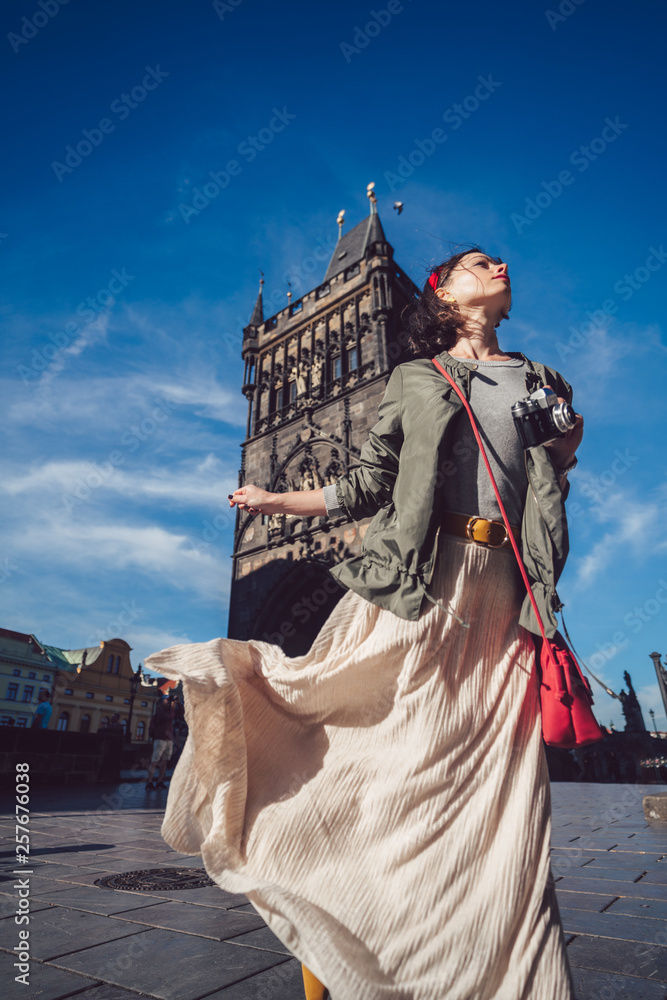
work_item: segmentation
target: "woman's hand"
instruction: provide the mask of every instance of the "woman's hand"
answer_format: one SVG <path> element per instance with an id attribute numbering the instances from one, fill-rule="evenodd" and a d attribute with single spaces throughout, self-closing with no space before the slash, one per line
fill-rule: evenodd
<path id="1" fill-rule="evenodd" d="M 552 460 L 557 469 L 565 468 L 573 462 L 575 454 L 583 438 L 584 424 L 584 419 L 582 415 L 575 413 L 576 421 L 575 425 L 561 437 L 545 445 L 549 449 Z M 562 397 L 558 397 L 558 402 L 561 403 L 567 402 Z"/>
<path id="2" fill-rule="evenodd" d="M 229 495 L 230 507 L 238 504 L 239 509 L 244 510 L 251 514 L 270 514 L 275 513 L 277 509 L 273 501 L 277 495 L 260 488 L 254 484 L 249 484 L 234 491 L 234 493 Z"/>

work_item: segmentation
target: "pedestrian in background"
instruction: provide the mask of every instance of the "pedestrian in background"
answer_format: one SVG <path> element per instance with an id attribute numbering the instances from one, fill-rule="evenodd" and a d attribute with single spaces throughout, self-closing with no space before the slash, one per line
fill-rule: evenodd
<path id="1" fill-rule="evenodd" d="M 34 713 L 31 725 L 31 728 L 40 729 L 47 729 L 52 713 L 52 707 L 50 703 L 50 697 L 49 692 L 45 689 L 41 689 L 38 696 L 38 705 Z"/>
<path id="2" fill-rule="evenodd" d="M 165 789 L 164 778 L 167 765 L 173 753 L 173 728 L 174 706 L 172 699 L 161 699 L 149 726 L 149 736 L 153 741 L 153 752 L 148 771 L 146 790 Z M 153 777 L 156 766 L 158 770 L 157 782 L 153 783 Z"/>

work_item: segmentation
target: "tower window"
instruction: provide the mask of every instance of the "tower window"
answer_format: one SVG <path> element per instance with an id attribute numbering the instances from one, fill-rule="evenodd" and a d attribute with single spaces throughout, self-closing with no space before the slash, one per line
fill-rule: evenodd
<path id="1" fill-rule="evenodd" d="M 352 371 L 357 368 L 358 363 L 357 356 L 357 351 L 356 347 L 350 349 L 347 353 L 347 365 L 348 371 Z"/>
<path id="2" fill-rule="evenodd" d="M 106 671 L 107 673 L 111 673 L 113 671 L 114 657 L 113 655 L 109 655 Z"/>
<path id="3" fill-rule="evenodd" d="M 331 359 L 331 378 L 334 380 L 340 378 L 341 374 L 341 357 L 342 356 L 338 355 Z"/>
<path id="4" fill-rule="evenodd" d="M 294 402 L 297 397 L 297 384 L 295 380 L 290 383 L 290 402 Z"/>

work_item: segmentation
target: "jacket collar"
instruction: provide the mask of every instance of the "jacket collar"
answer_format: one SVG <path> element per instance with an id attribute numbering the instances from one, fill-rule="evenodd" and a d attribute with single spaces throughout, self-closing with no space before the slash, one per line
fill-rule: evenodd
<path id="1" fill-rule="evenodd" d="M 520 359 L 527 365 L 526 380 L 526 388 L 529 393 L 544 384 L 542 376 L 533 363 L 526 355 L 521 352 L 513 351 L 504 352 L 510 357 L 516 359 Z M 467 387 L 470 374 L 470 367 L 461 360 L 452 356 L 445 350 L 438 354 L 434 355 L 440 363 L 454 375 L 458 375 L 464 379 Z"/>

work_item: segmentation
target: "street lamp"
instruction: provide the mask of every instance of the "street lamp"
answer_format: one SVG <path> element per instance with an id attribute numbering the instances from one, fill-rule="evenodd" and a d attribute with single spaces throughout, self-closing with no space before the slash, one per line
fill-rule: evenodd
<path id="1" fill-rule="evenodd" d="M 142 667 L 140 663 L 136 672 L 133 672 L 130 682 L 131 693 L 126 734 L 126 742 L 132 743 L 131 728 L 134 700 L 142 678 Z"/>
<path id="2" fill-rule="evenodd" d="M 649 714 L 651 718 L 652 723 L 654 727 L 654 730 L 657 736 L 658 730 L 657 732 L 657 727 L 655 723 L 655 714 L 653 710 L 649 708 Z"/>

